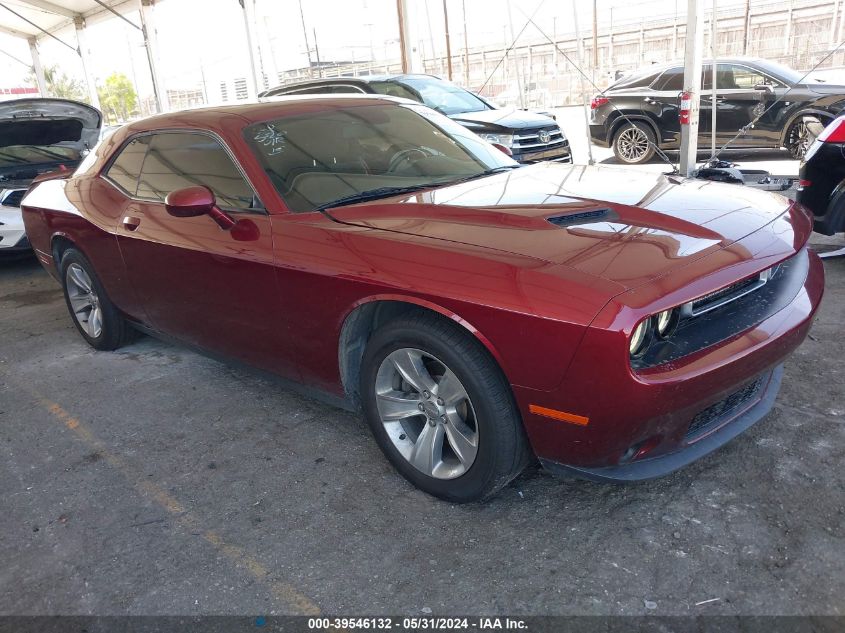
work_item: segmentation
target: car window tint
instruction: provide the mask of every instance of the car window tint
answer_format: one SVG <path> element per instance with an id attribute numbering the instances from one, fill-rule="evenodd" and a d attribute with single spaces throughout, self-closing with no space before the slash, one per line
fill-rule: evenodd
<path id="1" fill-rule="evenodd" d="M 161 133 L 153 136 L 143 167 L 137 193 L 139 197 L 163 201 L 168 193 L 183 188 L 198 185 L 207 186 L 214 192 L 220 206 L 233 209 L 248 209 L 254 206 L 254 193 L 221 145 L 214 139 L 206 135 L 187 133 Z"/>
<path id="2" fill-rule="evenodd" d="M 654 86 L 655 90 L 681 92 L 683 89 L 683 85 L 684 73 L 683 68 L 677 67 L 666 70 Z"/>
<path id="3" fill-rule="evenodd" d="M 729 64 L 718 64 L 717 71 L 717 89 L 749 90 L 752 89 L 757 85 L 773 83 L 766 76 L 747 67 Z"/>
<path id="4" fill-rule="evenodd" d="M 370 86 L 376 93 L 389 96 L 401 97 L 413 100 L 419 102 L 420 100 L 416 94 L 403 85 L 389 81 L 375 81 L 370 83 Z"/>
<path id="5" fill-rule="evenodd" d="M 139 177 L 150 138 L 146 136 L 134 139 L 123 148 L 114 160 L 106 173 L 108 178 L 128 193 L 135 196 Z"/>
<path id="6" fill-rule="evenodd" d="M 364 91 L 359 88 L 355 86 L 343 84 L 344 85 L 338 85 L 330 86 L 329 92 L 333 94 L 362 94 Z"/>
<path id="7" fill-rule="evenodd" d="M 661 73 L 662 71 L 655 72 L 653 71 L 638 72 L 622 77 L 610 86 L 609 90 L 641 88 L 649 87 Z"/>

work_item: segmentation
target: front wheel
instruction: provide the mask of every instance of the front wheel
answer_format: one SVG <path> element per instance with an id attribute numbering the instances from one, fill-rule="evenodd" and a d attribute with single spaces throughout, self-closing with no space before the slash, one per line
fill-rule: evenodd
<path id="1" fill-rule="evenodd" d="M 130 341 L 134 332 L 108 297 L 93 268 L 85 256 L 78 250 L 71 248 L 64 253 L 61 260 L 61 278 L 67 307 L 77 329 L 89 345 L 99 350 L 113 350 Z"/>
<path id="2" fill-rule="evenodd" d="M 475 501 L 491 496 L 522 471 L 531 458 L 519 415 L 508 384 L 501 371 L 483 347 L 453 323 L 433 315 L 419 314 L 400 318 L 383 327 L 370 338 L 363 360 L 360 385 L 362 402 L 367 421 L 381 449 L 397 470 L 412 483 L 429 494 L 455 502 Z"/>

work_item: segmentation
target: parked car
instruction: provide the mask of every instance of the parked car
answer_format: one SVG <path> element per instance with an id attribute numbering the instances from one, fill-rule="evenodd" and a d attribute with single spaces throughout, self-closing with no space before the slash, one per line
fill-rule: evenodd
<path id="1" fill-rule="evenodd" d="M 406 74 L 333 78 L 298 82 L 266 91 L 261 97 L 291 95 L 330 94 L 379 94 L 407 98 L 426 105 L 456 121 L 488 141 L 506 147 L 517 162 L 530 163 L 541 161 L 572 162 L 571 151 L 568 140 L 556 121 L 548 114 L 510 108 L 498 108 L 481 97 L 440 78 L 430 75 Z"/>
<path id="2" fill-rule="evenodd" d="M 31 251 L 21 216 L 20 202 L 33 180 L 41 174 L 59 169 L 72 170 L 78 165 L 87 151 L 97 143 L 102 118 L 99 111 L 85 104 L 66 100 L 37 98 L 0 102 L 0 254 Z"/>
<path id="3" fill-rule="evenodd" d="M 733 185 L 615 169 L 545 163 L 522 167 L 456 122 L 417 103 L 362 96 L 298 98 L 161 115 L 124 126 L 105 140 L 71 178 L 38 183 L 23 200 L 25 226 L 41 263 L 62 285 L 71 317 L 83 338 L 96 349 L 112 350 L 127 342 L 134 326 L 272 371 L 341 406 L 362 410 L 380 447 L 402 476 L 433 495 L 460 502 L 485 498 L 514 477 L 536 456 L 547 469 L 601 480 L 628 481 L 663 475 L 712 452 L 768 413 L 780 386 L 783 360 L 805 339 L 825 285 L 820 259 L 806 247 L 812 224 L 802 207 L 780 196 Z"/>
<path id="4" fill-rule="evenodd" d="M 845 116 L 839 116 L 828 125 L 810 148 L 801 164 L 796 199 L 814 214 L 814 229 L 821 234 L 832 235 L 845 231 Z"/>
<path id="5" fill-rule="evenodd" d="M 809 79 L 801 83 L 803 74 L 775 62 L 749 58 L 718 59 L 717 66 L 717 143 L 724 144 L 761 113 L 774 104 L 746 134 L 742 135 L 731 144 L 731 148 L 741 149 L 754 148 L 787 149 L 794 158 L 801 158 L 825 125 L 845 108 L 845 87 Z M 605 147 L 611 146 L 618 161 L 630 164 L 645 163 L 653 157 L 656 145 L 662 149 L 680 148 L 679 104 L 683 85 L 683 63 L 649 67 L 619 80 L 601 95 L 592 98 L 590 131 L 593 143 Z M 712 87 L 712 65 L 705 62 L 702 78 L 702 95 L 700 101 L 699 144 L 709 144 L 711 139 Z M 788 98 L 776 101 L 788 91 Z"/>

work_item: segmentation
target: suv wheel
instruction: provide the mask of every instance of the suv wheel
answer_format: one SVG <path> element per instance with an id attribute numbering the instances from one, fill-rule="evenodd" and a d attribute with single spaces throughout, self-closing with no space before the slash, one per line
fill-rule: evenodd
<path id="1" fill-rule="evenodd" d="M 650 160 L 655 152 L 655 135 L 648 124 L 633 122 L 624 122 L 614 133 L 612 145 L 615 156 L 620 161 L 627 164 L 641 164 Z"/>
<path id="2" fill-rule="evenodd" d="M 825 126 L 825 124 L 817 118 L 807 116 L 794 123 L 787 134 L 786 147 L 792 157 L 798 160 L 802 160 L 815 140 L 821 133 Z"/>

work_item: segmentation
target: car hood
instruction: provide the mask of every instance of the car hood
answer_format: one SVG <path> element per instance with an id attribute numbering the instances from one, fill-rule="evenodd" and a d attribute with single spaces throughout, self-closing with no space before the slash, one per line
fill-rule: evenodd
<path id="1" fill-rule="evenodd" d="M 724 248 L 774 221 L 788 209 L 791 202 L 779 195 L 742 186 L 597 166 L 570 166 L 543 162 L 492 176 L 409 195 L 332 209 L 327 212 L 337 221 L 354 225 L 443 240 L 507 252 L 567 266 L 631 289 Z"/>
<path id="2" fill-rule="evenodd" d="M 61 146 L 75 149 L 80 151 L 93 148 L 97 143 L 102 120 L 101 113 L 95 108 L 75 101 L 56 99 L 23 99 L 0 102 L 0 148 L 15 145 Z"/>
<path id="3" fill-rule="evenodd" d="M 516 130 L 549 126 L 557 126 L 556 122 L 548 116 L 529 111 L 514 109 L 494 109 L 474 112 L 467 112 L 450 115 L 450 118 L 474 131 L 481 130 Z"/>

